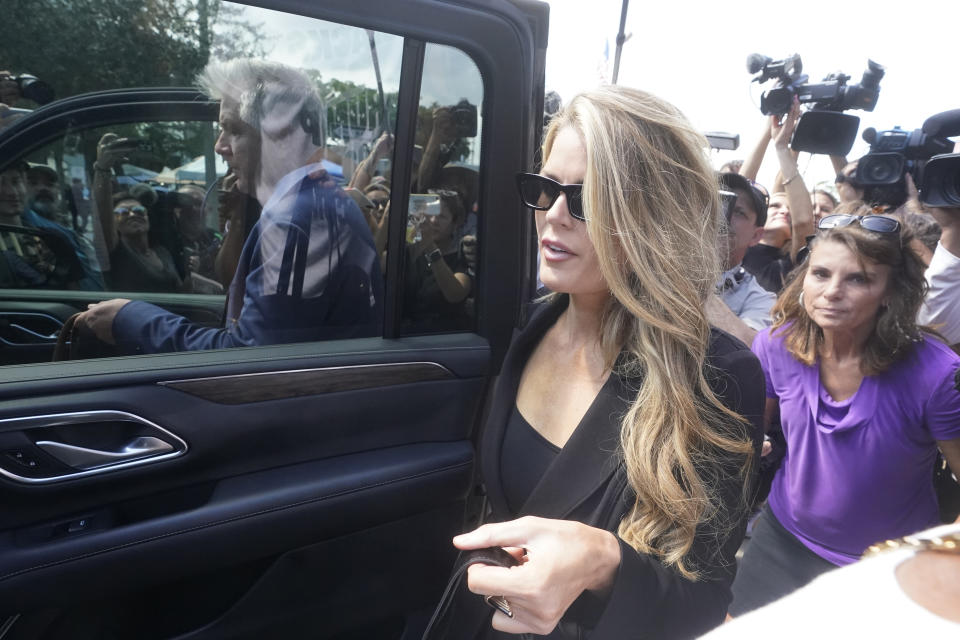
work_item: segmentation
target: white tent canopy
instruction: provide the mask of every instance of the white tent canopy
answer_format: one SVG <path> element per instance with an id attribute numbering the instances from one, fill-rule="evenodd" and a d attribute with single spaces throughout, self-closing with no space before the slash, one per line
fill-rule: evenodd
<path id="1" fill-rule="evenodd" d="M 206 157 L 201 155 L 195 158 L 186 164 L 172 169 L 166 168 L 156 176 L 155 181 L 167 184 L 176 184 L 190 182 L 205 185 L 209 183 L 206 173 Z M 217 177 L 225 175 L 228 168 L 221 156 L 215 154 L 215 169 Z"/>

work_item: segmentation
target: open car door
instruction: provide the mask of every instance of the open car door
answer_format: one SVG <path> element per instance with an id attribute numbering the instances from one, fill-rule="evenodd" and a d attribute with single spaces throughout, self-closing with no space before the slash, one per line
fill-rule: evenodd
<path id="1" fill-rule="evenodd" d="M 251 6 L 222 2 L 218 14 L 260 30 L 267 58 L 306 70 L 327 102 L 326 157 L 330 174 L 346 187 L 385 130 L 394 136 L 389 162 L 372 162 L 390 188 L 387 242 L 381 256 L 384 289 L 382 329 L 373 337 L 121 356 L 107 350 L 79 359 L 49 363 L 61 324 L 86 304 L 123 295 L 185 316 L 199 325 L 216 326 L 223 321 L 224 292 L 192 289 L 168 293 L 111 289 L 112 272 L 101 267 L 102 287 L 14 286 L 0 293 L 0 638 L 418 638 L 446 580 L 455 553 L 450 538 L 475 523 L 474 448 L 486 392 L 508 345 L 521 304 L 531 290 L 530 222 L 513 193 L 513 175 L 532 163 L 541 114 L 547 8 L 536 2 L 407 0 L 363 5 L 346 0 L 277 1 Z M 66 98 L 23 115 L 0 133 L 0 167 L 5 180 L 17 171 L 54 172 L 74 213 L 90 198 L 97 142 L 108 132 L 165 146 L 154 162 L 133 162 L 112 177 L 118 190 L 121 176 L 169 199 L 189 182 L 215 198 L 222 176 L 212 149 L 217 106 L 191 90 L 94 87 L 116 91 Z M 407 212 L 431 192 L 455 192 L 465 208 L 451 241 L 470 276 L 471 290 L 452 316 L 421 297 L 423 260 L 413 249 L 419 222 Z M 83 227 L 66 215 L 50 218 L 95 256 L 104 256 L 92 206 Z M 439 109 L 467 112 L 454 140 L 438 144 L 434 131 Z M 220 233 L 216 207 L 203 203 L 204 221 Z M 140 4 L 131 0 L 127 28 L 136 30 Z M 464 258 L 464 246 L 477 249 L 475 261 Z M 16 68 L 35 58 L 26 49 Z M 21 69 L 43 78 L 44 68 Z M 171 76 L 157 73 L 156 86 Z"/>

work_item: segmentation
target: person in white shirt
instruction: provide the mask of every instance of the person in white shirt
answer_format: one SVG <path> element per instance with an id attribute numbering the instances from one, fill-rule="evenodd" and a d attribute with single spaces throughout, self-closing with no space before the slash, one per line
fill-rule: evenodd
<path id="1" fill-rule="evenodd" d="M 703 636 L 701 640 L 746 640 L 775 637 L 779 640 L 822 638 L 868 638 L 872 640 L 926 638 L 944 639 L 960 637 L 960 522 L 937 527 L 896 541 L 875 545 L 876 551 L 858 562 L 822 575 L 806 586 L 766 606 L 731 620 Z"/>
<path id="2" fill-rule="evenodd" d="M 932 327 L 942 334 L 952 346 L 960 343 L 960 208 L 931 208 L 930 212 L 940 225 L 942 232 L 940 239 L 926 272 L 926 278 L 929 288 L 927 296 L 918 316 L 918 322 Z"/>

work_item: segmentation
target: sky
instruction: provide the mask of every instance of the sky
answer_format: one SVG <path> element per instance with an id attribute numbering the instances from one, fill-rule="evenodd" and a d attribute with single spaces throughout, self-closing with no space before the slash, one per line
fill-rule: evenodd
<path id="1" fill-rule="evenodd" d="M 839 0 L 809 0 L 783 5 L 766 0 L 739 0 L 732 2 L 694 0 L 630 1 L 625 30 L 629 37 L 623 46 L 618 83 L 650 91 L 676 104 L 701 131 L 723 131 L 740 135 L 740 149 L 712 153 L 716 167 L 728 159 L 745 157 L 769 122 L 759 111 L 760 94 L 774 84 L 757 85 L 746 70 L 746 57 L 754 51 L 778 59 L 799 52 L 811 82 L 819 82 L 828 73 L 842 71 L 858 83 L 870 57 L 887 68 L 875 112 L 847 111 L 861 119 L 860 127 L 918 129 L 929 115 L 960 107 L 960 76 L 957 49 L 960 42 L 960 0 L 913 0 L 909 3 L 877 0 L 868 4 Z M 546 70 L 546 89 L 557 91 L 566 102 L 576 93 L 611 81 L 622 0 L 550 0 L 551 15 Z M 321 68 L 323 75 L 374 87 L 369 42 L 363 30 L 246 6 L 247 18 L 264 26 L 269 57 L 301 68 Z M 454 104 L 460 99 L 481 94 L 477 73 L 464 71 L 473 64 L 460 51 L 432 46 L 424 76 L 422 103 Z M 401 37 L 380 33 L 375 36 L 385 91 L 394 92 L 399 84 Z M 809 188 L 821 181 L 832 181 L 835 174 L 827 157 L 801 154 L 798 165 Z M 760 171 L 759 181 L 770 186 L 778 168 L 772 148 Z M 852 159 L 867 153 L 868 145 L 859 137 L 848 157 Z"/>
<path id="2" fill-rule="evenodd" d="M 896 124 L 909 131 L 921 127 L 927 117 L 960 106 L 960 0 L 932 0 L 853 2 L 842 0 L 804 0 L 790 3 L 750 0 L 719 2 L 680 0 L 649 2 L 630 0 L 625 30 L 630 37 L 623 46 L 618 84 L 650 91 L 675 104 L 701 131 L 724 131 L 741 135 L 738 151 L 712 152 L 717 167 L 728 158 L 741 158 L 754 146 L 765 123 L 759 109 L 761 91 L 774 85 L 752 83 L 746 68 L 746 56 L 755 52 L 779 59 L 798 52 L 811 82 L 819 81 L 830 72 L 841 71 L 853 77 L 849 83 L 859 82 L 869 57 L 886 68 L 875 112 L 847 111 L 861 118 L 860 128 L 892 129 Z M 622 0 L 550 0 L 550 38 L 547 51 L 546 88 L 557 91 L 564 101 L 611 78 Z M 798 164 L 809 189 L 818 181 L 832 180 L 834 173 L 827 158 L 801 154 Z M 771 145 L 758 180 L 770 186 L 778 166 Z M 869 149 L 859 134 L 849 158 L 857 158 Z M 606 64 L 603 52 L 610 47 Z"/>

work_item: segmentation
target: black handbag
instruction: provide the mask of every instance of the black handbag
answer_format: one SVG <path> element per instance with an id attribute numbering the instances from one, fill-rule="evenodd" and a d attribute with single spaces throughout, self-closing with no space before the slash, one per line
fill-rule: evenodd
<path id="1" fill-rule="evenodd" d="M 422 637 L 422 640 L 441 640 L 445 635 L 452 622 L 450 618 L 451 608 L 454 597 L 465 578 L 469 566 L 476 563 L 480 563 L 504 567 L 516 566 L 518 562 L 514 557 L 499 547 L 486 548 L 460 552 L 447 585 Z M 488 596 L 485 600 L 492 607 L 510 615 L 509 606 L 504 599 L 495 596 Z"/>

